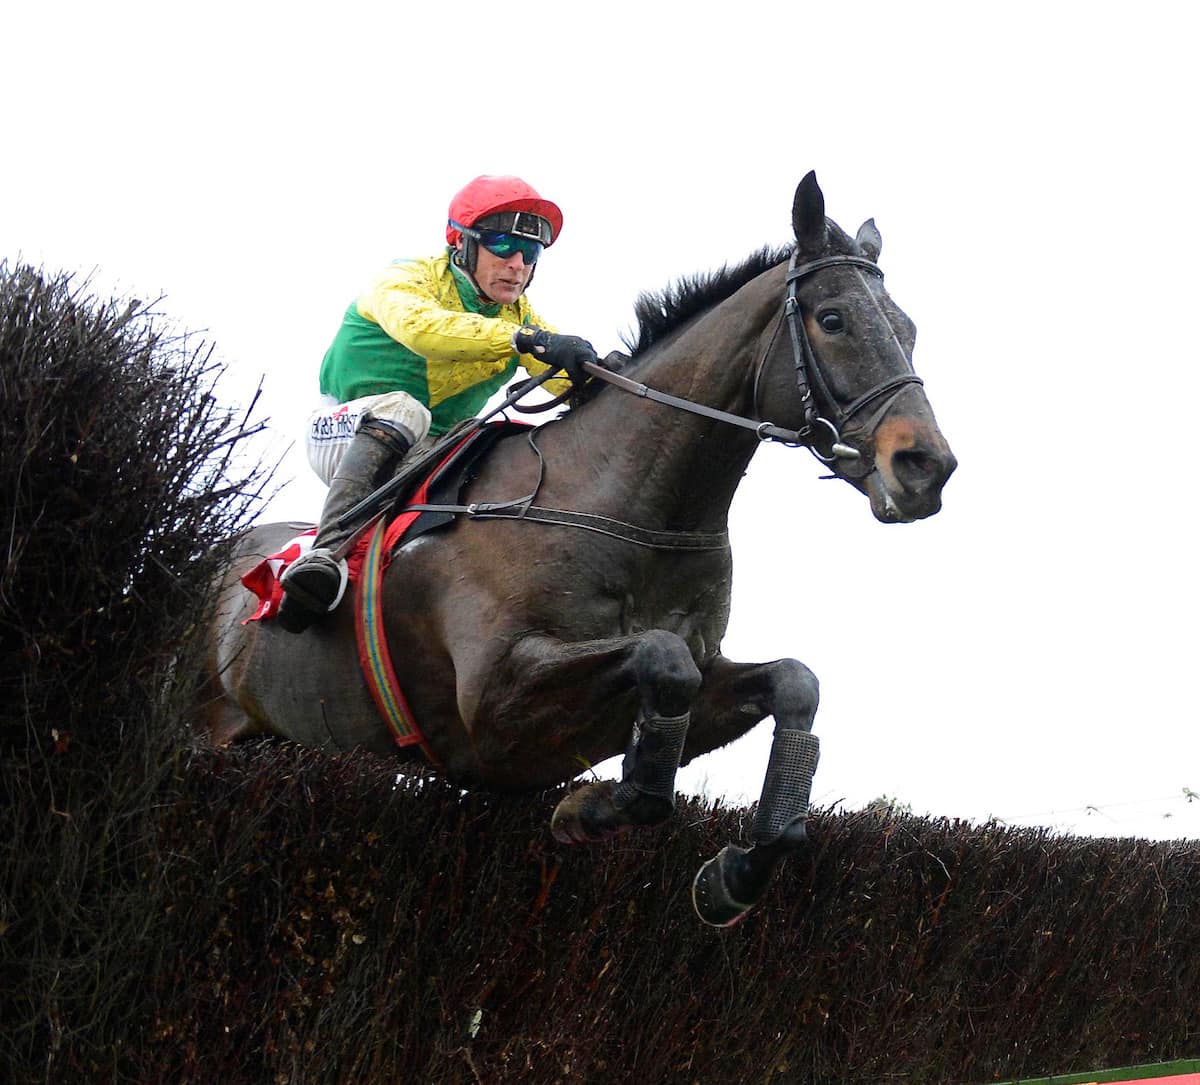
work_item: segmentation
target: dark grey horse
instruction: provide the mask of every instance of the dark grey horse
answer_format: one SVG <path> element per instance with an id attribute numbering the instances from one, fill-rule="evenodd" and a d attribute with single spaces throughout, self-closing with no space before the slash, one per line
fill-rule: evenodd
<path id="1" fill-rule="evenodd" d="M 852 238 L 826 217 L 821 189 L 811 173 L 797 187 L 793 208 L 794 248 L 761 252 L 744 263 L 639 301 L 639 340 L 617 383 L 526 439 L 501 440 L 463 496 L 466 503 L 502 502 L 537 490 L 537 506 L 578 514 L 562 525 L 467 517 L 398 549 L 382 582 L 387 637 L 405 695 L 442 772 L 464 786 L 513 790 L 551 787 L 624 750 L 623 780 L 590 782 L 568 794 L 554 814 L 553 831 L 562 842 L 587 842 L 670 817 L 676 767 L 739 737 L 769 715 L 775 720 L 775 740 L 748 851 L 732 845 L 702 869 L 693 894 L 702 919 L 719 925 L 733 922 L 758 900 L 778 859 L 802 845 L 818 742 L 811 731 L 818 698 L 816 679 L 798 660 L 736 664 L 720 654 L 730 606 L 731 558 L 725 534 L 731 500 L 755 450 L 765 437 L 804 443 L 866 496 L 878 521 L 895 524 L 934 515 L 955 462 L 910 364 L 915 327 L 887 294 L 876 264 L 882 240 L 871 220 Z M 383 754 L 397 752 L 360 676 L 349 604 L 299 638 L 259 622 L 241 625 L 255 601 L 236 581 L 241 572 L 296 534 L 296 524 L 258 526 L 244 538 L 213 627 L 209 731 L 217 742 L 265 732 L 334 751 L 360 746 Z"/>

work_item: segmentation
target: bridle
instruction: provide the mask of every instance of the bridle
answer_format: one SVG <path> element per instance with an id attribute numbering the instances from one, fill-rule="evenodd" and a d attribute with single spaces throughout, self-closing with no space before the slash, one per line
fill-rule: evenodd
<path id="1" fill-rule="evenodd" d="M 780 322 L 755 369 L 752 401 L 755 418 L 732 414 L 659 391 L 595 364 L 587 363 L 584 368 L 596 378 L 638 396 L 692 413 L 754 431 L 761 441 L 772 441 L 795 447 L 806 447 L 827 466 L 837 463 L 844 474 L 863 478 L 874 466 L 863 454 L 863 450 L 842 441 L 849 421 L 870 404 L 882 401 L 866 423 L 854 432 L 869 437 L 900 393 L 910 384 L 924 384 L 913 371 L 887 315 L 880 311 L 891 332 L 891 341 L 903 358 L 907 372 L 883 380 L 844 406 L 837 402 L 822 373 L 803 323 L 797 285 L 804 278 L 831 267 L 850 266 L 867 270 L 883 279 L 883 272 L 872 260 L 852 255 L 833 255 L 798 264 L 794 251 L 788 265 L 785 297 Z M 789 429 L 761 419 L 760 397 L 764 372 L 776 353 L 774 349 L 781 327 L 786 324 L 789 333 L 796 384 L 805 418 L 800 429 Z M 825 406 L 831 418 L 819 412 L 813 389 Z M 820 446 L 827 440 L 827 450 Z"/>
<path id="2" fill-rule="evenodd" d="M 782 320 L 787 326 L 792 350 L 796 384 L 804 414 L 804 423 L 800 431 L 801 441 L 819 460 L 828 465 L 842 460 L 867 468 L 862 474 L 868 473 L 872 465 L 863 462 L 863 450 L 842 441 L 849 421 L 870 404 L 884 400 L 868 421 L 858 432 L 869 436 L 905 386 L 924 383 L 911 369 L 909 361 L 898 341 L 893 326 L 881 309 L 880 314 L 891 332 L 890 341 L 903 359 L 906 372 L 884 379 L 846 405 L 840 405 L 825 380 L 804 326 L 798 294 L 799 283 L 805 278 L 830 267 L 853 267 L 863 269 L 882 279 L 884 274 L 875 262 L 859 256 L 834 254 L 797 265 L 797 254 L 793 251 L 786 278 L 787 287 Z M 755 374 L 753 401 L 755 414 L 760 414 L 761 383 L 766 365 L 773 354 L 770 345 L 761 358 Z M 819 413 L 814 395 L 814 389 L 831 417 Z M 823 451 L 819 443 L 822 434 L 828 441 L 828 451 Z"/>

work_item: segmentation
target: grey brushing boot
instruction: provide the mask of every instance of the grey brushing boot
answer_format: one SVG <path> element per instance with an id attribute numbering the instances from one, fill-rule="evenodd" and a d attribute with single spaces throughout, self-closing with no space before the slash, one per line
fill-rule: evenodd
<path id="1" fill-rule="evenodd" d="M 657 824 L 669 817 L 675 807 L 675 779 L 690 720 L 690 712 L 677 717 L 638 717 L 623 764 L 623 777 L 613 790 L 612 799 L 614 807 L 636 824 Z"/>
<path id="2" fill-rule="evenodd" d="M 405 428 L 379 418 L 369 418 L 361 423 L 332 478 L 313 548 L 285 570 L 280 582 L 284 595 L 277 617 L 279 624 L 288 632 L 301 633 L 316 619 L 334 609 L 344 593 L 347 577 L 347 564 L 341 551 L 361 525 L 357 524 L 338 525 L 339 518 L 389 480 L 411 447 L 414 440 Z"/>
<path id="3" fill-rule="evenodd" d="M 813 733 L 795 729 L 776 729 L 762 794 L 751 832 L 752 846 L 749 850 L 731 844 L 702 866 L 693 883 L 693 904 L 698 916 L 708 924 L 724 928 L 738 922 L 762 897 L 774 869 L 783 858 L 799 849 L 807 838 L 806 823 L 808 817 L 811 785 L 819 757 L 819 741 Z"/>
<path id="4" fill-rule="evenodd" d="M 809 731 L 776 728 L 764 784 L 751 832 L 753 845 L 769 845 L 784 839 L 799 843 L 806 838 L 805 824 L 808 818 L 811 786 L 819 758 L 819 739 Z"/>

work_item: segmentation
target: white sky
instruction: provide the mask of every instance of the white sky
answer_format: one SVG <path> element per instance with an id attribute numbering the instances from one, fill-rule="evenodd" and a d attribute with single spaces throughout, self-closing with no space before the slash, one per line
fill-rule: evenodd
<path id="1" fill-rule="evenodd" d="M 548 320 L 616 349 L 638 293 L 788 239 L 791 198 L 799 177 L 815 167 L 832 217 L 848 230 L 874 215 L 883 235 L 888 289 L 920 327 L 915 363 L 961 465 L 934 520 L 885 528 L 850 487 L 821 481 L 807 453 L 764 448 L 734 503 L 735 612 L 724 650 L 733 659 L 803 658 L 822 679 L 822 758 L 813 801 L 855 808 L 884 793 L 922 813 L 1056 826 L 1085 834 L 1200 837 L 1200 746 L 1195 694 L 1194 433 L 1200 383 L 1194 328 L 1197 75 L 1190 7 L 1174 3 L 703 3 L 341 3 L 326 16 L 283 3 L 46 3 L 8 6 L 0 21 L 4 100 L 0 169 L 0 255 L 93 274 L 98 289 L 165 299 L 160 308 L 182 326 L 205 332 L 230 368 L 225 394 L 239 400 L 263 377 L 277 449 L 300 434 L 324 351 L 350 298 L 392 257 L 436 252 L 450 195 L 476 173 L 518 172 L 565 209 L 566 227 L 529 293 Z M 770 727 L 684 771 L 681 787 L 756 798 L 770 742 Z M 323 492 L 295 447 L 279 478 L 293 478 L 268 518 L 315 518 Z"/>

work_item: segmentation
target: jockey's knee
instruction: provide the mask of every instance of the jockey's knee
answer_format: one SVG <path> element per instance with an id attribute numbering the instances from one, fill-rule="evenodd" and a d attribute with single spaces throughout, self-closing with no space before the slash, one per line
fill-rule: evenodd
<path id="1" fill-rule="evenodd" d="M 431 417 L 427 408 L 409 393 L 397 391 L 361 397 L 342 404 L 331 403 L 318 409 L 310 416 L 306 448 L 311 467 L 325 484 L 329 485 L 354 437 L 366 421 L 376 419 L 395 429 L 399 429 L 411 447 L 426 436 L 431 425 Z"/>
<path id="2" fill-rule="evenodd" d="M 401 428 L 410 439 L 411 446 L 426 437 L 431 425 L 431 414 L 425 406 L 407 392 L 397 391 L 370 397 L 370 403 L 365 405 L 358 423 L 359 429 L 367 420 L 376 419 Z"/>
<path id="3" fill-rule="evenodd" d="M 679 716 L 688 711 L 701 685 L 701 674 L 685 642 L 677 635 L 664 630 L 650 630 L 645 633 L 634 651 L 632 662 L 639 690 L 648 712 L 653 715 L 668 717 Z"/>

